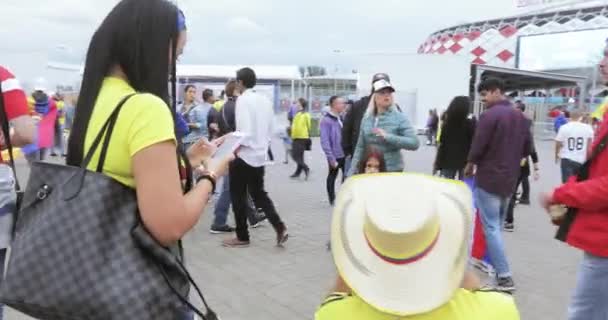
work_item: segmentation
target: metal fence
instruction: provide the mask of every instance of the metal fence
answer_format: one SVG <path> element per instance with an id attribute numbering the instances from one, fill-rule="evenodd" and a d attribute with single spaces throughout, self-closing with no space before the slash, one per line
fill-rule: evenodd
<path id="1" fill-rule="evenodd" d="M 554 119 L 549 116 L 550 111 L 558 107 L 566 106 L 566 103 L 552 102 L 530 103 L 526 104 L 526 110 L 525 112 L 528 117 L 533 120 L 533 132 L 536 140 L 553 140 L 556 134 L 554 128 Z M 474 103 L 473 113 L 478 116 L 483 110 L 482 103 L 478 101 Z M 583 111 L 586 112 L 591 112 L 588 108 Z M 574 108 L 573 106 L 568 109 Z"/>

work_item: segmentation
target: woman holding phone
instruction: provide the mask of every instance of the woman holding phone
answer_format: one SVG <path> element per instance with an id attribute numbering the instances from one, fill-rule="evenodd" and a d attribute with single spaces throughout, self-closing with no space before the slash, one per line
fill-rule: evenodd
<path id="1" fill-rule="evenodd" d="M 404 162 L 401 153 L 402 149 L 415 151 L 419 148 L 419 141 L 414 128 L 411 125 L 405 114 L 399 111 L 394 102 L 393 94 L 395 90 L 391 84 L 385 80 L 381 80 L 373 83 L 373 92 L 368 109 L 365 114 L 361 124 L 360 133 L 352 161 L 352 163 L 359 163 L 365 152 L 369 147 L 374 147 L 385 156 L 386 164 L 386 170 L 389 172 L 400 172 L 404 170 Z M 348 176 L 360 173 L 357 166 L 352 166 Z"/>

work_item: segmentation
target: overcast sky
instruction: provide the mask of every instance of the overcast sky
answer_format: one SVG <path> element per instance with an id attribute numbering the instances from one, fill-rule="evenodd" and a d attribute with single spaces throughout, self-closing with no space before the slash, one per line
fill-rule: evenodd
<path id="1" fill-rule="evenodd" d="M 457 1 L 437 0 L 386 0 L 380 1 L 338 0 L 178 0 L 178 4 L 185 12 L 189 29 L 189 42 L 181 61 L 185 63 L 214 64 L 295 64 L 348 65 L 348 52 L 415 51 L 428 35 L 439 29 L 462 23 L 517 14 L 515 0 L 461 0 Z M 44 74 L 47 60 L 72 63 L 79 63 L 85 51 L 92 33 L 117 0 L 0 0 L 2 27 L 0 31 L 0 63 L 10 67 L 23 78 L 33 78 Z M 332 53 L 336 49 L 343 50 L 342 54 Z"/>

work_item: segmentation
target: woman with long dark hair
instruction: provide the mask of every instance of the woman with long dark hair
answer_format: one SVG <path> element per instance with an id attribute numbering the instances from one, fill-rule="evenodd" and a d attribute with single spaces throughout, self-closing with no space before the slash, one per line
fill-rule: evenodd
<path id="1" fill-rule="evenodd" d="M 224 174 L 232 156 L 217 160 L 209 159 L 215 147 L 204 139 L 200 140 L 184 152 L 176 135 L 175 119 L 176 59 L 183 52 L 187 36 L 184 16 L 176 6 L 167 0 L 122 0 L 108 15 L 92 37 L 87 54 L 81 89 L 70 139 L 67 160 L 67 165 L 80 166 L 95 138 L 120 102 L 127 99 L 118 115 L 106 155 L 102 173 L 135 190 L 139 214 L 146 229 L 158 243 L 165 247 L 175 247 L 177 242 L 198 222 L 214 188 L 216 177 Z M 205 170 L 194 187 L 191 179 L 192 166 L 198 166 L 206 161 Z M 100 157 L 98 151 L 88 165 L 88 170 L 95 170 Z"/>
<path id="2" fill-rule="evenodd" d="M 440 176 L 451 179 L 455 179 L 457 174 L 460 179 L 464 178 L 463 173 L 474 134 L 475 128 L 474 122 L 469 116 L 471 104 L 470 98 L 465 96 L 457 96 L 451 102 L 445 114 L 445 120 L 442 124 L 441 133 L 439 140 L 439 145 L 434 166 L 434 169 L 440 171 Z"/>

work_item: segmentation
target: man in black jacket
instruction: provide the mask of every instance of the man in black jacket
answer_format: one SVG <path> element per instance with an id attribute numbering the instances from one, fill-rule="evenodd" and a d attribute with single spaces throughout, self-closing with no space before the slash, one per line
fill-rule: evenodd
<path id="1" fill-rule="evenodd" d="M 342 133 L 342 145 L 344 152 L 346 158 L 350 159 L 355 151 L 360 129 L 361 122 L 370 102 L 371 95 L 366 96 L 355 102 L 348 110 L 344 119 Z M 385 80 L 390 82 L 390 78 L 388 74 L 382 73 L 378 73 L 373 76 L 372 81 L 372 85 L 379 80 Z M 346 164 L 345 172 L 349 171 L 349 159 Z"/>

